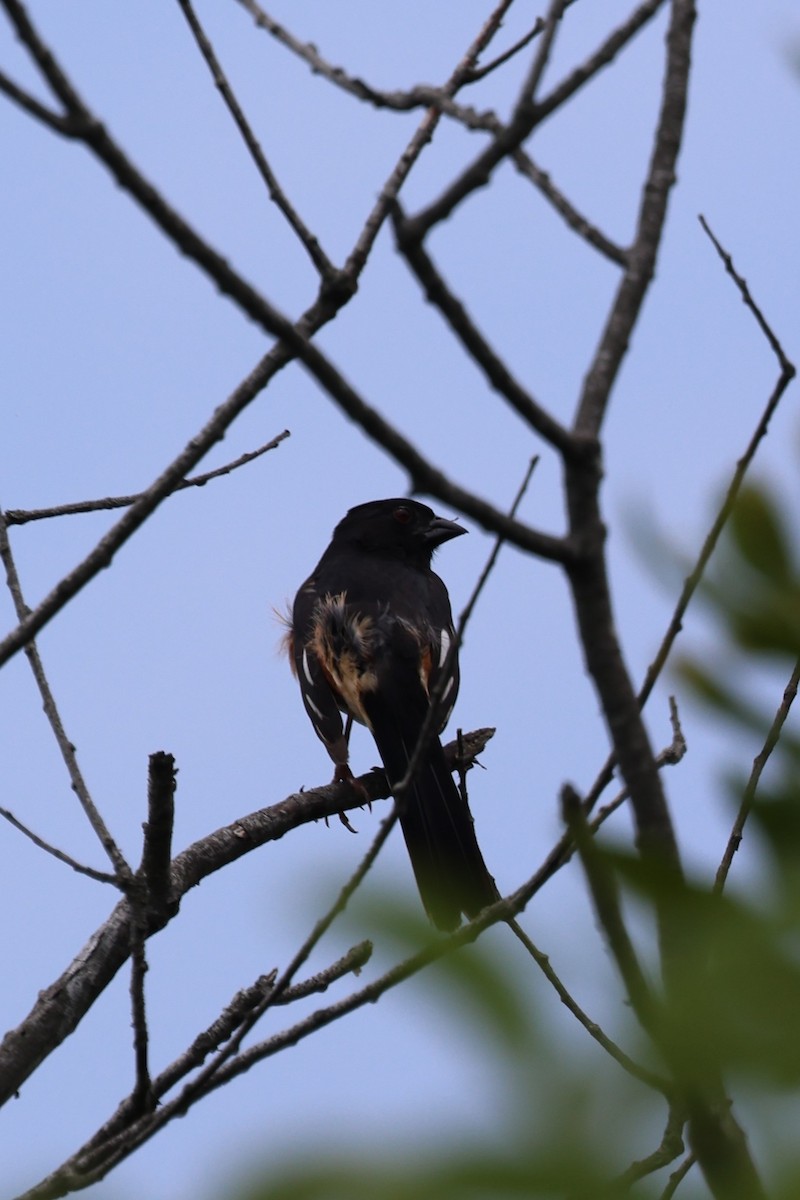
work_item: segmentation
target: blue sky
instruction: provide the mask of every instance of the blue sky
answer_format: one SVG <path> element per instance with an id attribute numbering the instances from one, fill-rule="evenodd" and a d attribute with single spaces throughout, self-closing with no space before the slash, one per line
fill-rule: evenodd
<path id="1" fill-rule="evenodd" d="M 165 748 L 178 759 L 176 849 L 242 814 L 330 776 L 278 647 L 280 610 L 316 561 L 336 521 L 352 503 L 405 492 L 406 477 L 337 412 L 302 368 L 290 366 L 244 414 L 201 466 L 218 466 L 289 427 L 293 436 L 276 451 L 227 479 L 172 498 L 38 640 L 45 664 L 93 795 L 127 853 L 138 860 L 148 753 Z M 796 225 L 800 83 L 788 60 L 800 27 L 790 0 L 751 7 L 712 0 L 700 7 L 687 129 L 656 279 L 615 392 L 607 428 L 605 502 L 619 624 L 633 677 L 641 679 L 668 619 L 674 597 L 634 543 L 633 527 L 655 528 L 691 554 L 775 380 L 775 363 L 696 220 L 704 213 L 796 361 L 800 253 Z M 155 478 L 269 347 L 265 337 L 172 248 L 82 148 L 58 139 L 4 100 L 0 101 L 3 435 L 0 441 L 0 503 L 19 509 L 140 490 Z M 420 981 L 270 1062 L 176 1123 L 87 1195 L 175 1200 L 214 1194 L 214 1184 L 259 1155 L 391 1138 L 399 1153 L 453 1131 L 485 1132 L 503 1105 L 489 1064 L 444 1016 L 435 985 Z M 175 5 L 35 4 L 29 10 L 85 98 L 143 171 L 228 259 L 292 317 L 312 300 L 315 276 L 254 172 Z M 579 654 L 567 590 L 554 567 L 505 551 L 467 633 L 455 726 L 497 725 L 497 735 L 470 787 L 479 840 L 500 886 L 508 891 L 533 872 L 559 832 L 557 793 L 565 778 L 588 788 L 605 756 L 606 738 Z M 616 270 L 579 243 L 534 191 L 506 166 L 435 234 L 430 248 L 458 294 L 542 403 L 568 421 L 616 280 Z M 356 299 L 318 340 L 359 391 L 455 478 L 507 508 L 537 443 L 461 354 L 382 233 Z M 288 959 L 326 901 L 357 863 L 381 814 L 356 818 L 359 837 L 321 823 L 248 857 L 186 897 L 180 919 L 148 945 L 154 1062 L 164 1066 L 243 984 Z M 419 117 L 368 111 L 279 48 L 234 2 L 197 8 L 279 179 L 332 258 L 342 261 Z M 575 204 L 623 244 L 629 237 L 659 93 L 664 13 L 613 67 L 538 131 L 529 151 Z M 132 1078 L 126 973 L 122 972 L 86 1020 L 5 1111 L 0 1143 L 11 1183 L 19 1190 L 59 1163 L 108 1116 Z M 387 89 L 445 79 L 487 14 L 479 0 L 397 6 L 281 0 L 268 11 L 353 74 Z M 2 911 L 3 1027 L 15 1025 L 111 910 L 111 891 L 78 877 L 3 825 Z M 3 671 L 0 690 L 5 805 L 52 843 L 98 866 L 102 857 L 74 799 L 21 654 Z M 577 871 L 538 897 L 528 924 L 590 1013 L 621 1022 L 619 990 L 598 939 Z M 667 782 L 686 862 L 707 873 L 719 860 L 730 817 L 715 780 L 728 743 L 681 697 L 690 754 Z M 98 513 L 11 530 L 27 602 L 33 606 L 114 521 Z M 411 213 L 431 199 L 478 147 L 477 137 L 443 123 L 401 197 Z M 574 4 L 544 84 L 549 87 L 627 13 L 626 3 Z M 790 392 L 756 467 L 796 496 L 798 424 Z M 438 556 L 457 612 L 466 600 L 492 543 L 476 527 Z M 556 533 L 564 526 L 557 464 L 545 453 L 523 506 L 524 518 Z M 415 898 L 403 847 L 394 839 L 368 886 Z M 4 17 L 0 21 L 0 68 L 47 99 Z M 525 54 L 469 100 L 505 112 L 527 62 Z M 522 969 L 544 1026 L 579 1039 L 542 984 Z M 670 741 L 665 684 L 647 710 L 654 743 Z M 498 44 L 507 45 L 533 22 L 537 8 L 515 5 Z M 333 933 L 310 966 L 318 970 L 355 939 L 349 927 Z M 710 635 L 699 612 L 686 625 L 686 646 L 706 644 Z M 355 765 L 372 766 L 376 752 L 363 733 L 353 744 Z M 492 932 L 492 950 L 505 961 L 516 957 L 504 931 Z M 758 867 L 745 851 L 737 868 L 743 881 Z M 358 911 L 359 937 L 369 928 L 369 902 Z M 5 595 L 3 631 L 15 623 Z"/>

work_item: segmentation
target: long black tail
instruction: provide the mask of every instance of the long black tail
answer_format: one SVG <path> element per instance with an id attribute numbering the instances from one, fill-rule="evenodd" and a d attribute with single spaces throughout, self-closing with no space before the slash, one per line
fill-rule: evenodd
<path id="1" fill-rule="evenodd" d="M 500 897 L 497 888 L 486 866 L 476 839 L 471 813 L 455 784 L 439 740 L 433 737 L 424 751 L 410 786 L 400 801 L 400 823 L 423 904 L 432 922 L 441 930 L 450 931 L 459 926 L 462 914 L 470 918 Z M 364 698 L 377 746 L 391 783 L 396 784 L 405 776 L 428 706 L 427 698 L 417 682 L 418 694 L 413 703 L 406 689 L 401 706 L 386 702 L 388 698 L 374 693 Z"/>

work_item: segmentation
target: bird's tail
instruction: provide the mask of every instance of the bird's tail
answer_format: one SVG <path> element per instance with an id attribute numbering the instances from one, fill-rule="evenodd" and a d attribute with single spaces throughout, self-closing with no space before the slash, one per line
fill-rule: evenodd
<path id="1" fill-rule="evenodd" d="M 412 780 L 404 795 L 399 798 L 400 822 L 422 902 L 431 920 L 440 930 L 451 931 L 460 924 L 461 915 L 472 917 L 500 897 L 496 885 L 487 868 L 478 845 L 468 804 L 457 789 L 438 738 L 433 736 L 421 755 Z M 419 684 L 416 705 L 405 691 L 403 704 L 385 703 L 386 697 L 373 693 L 365 701 L 374 737 L 391 784 L 398 784 L 406 774 L 428 707 L 428 700 Z"/>

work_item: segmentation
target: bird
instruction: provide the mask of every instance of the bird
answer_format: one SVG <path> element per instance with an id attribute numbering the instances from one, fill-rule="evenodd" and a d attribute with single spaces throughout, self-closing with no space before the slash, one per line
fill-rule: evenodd
<path id="1" fill-rule="evenodd" d="M 431 567 L 432 554 L 442 544 L 467 532 L 460 523 L 437 516 L 426 504 L 405 498 L 373 500 L 350 509 L 334 529 L 332 540 L 294 600 L 287 641 L 291 663 L 308 717 L 334 764 L 334 780 L 355 783 L 349 764 L 349 731 L 352 720 L 370 729 L 393 791 L 404 778 L 415 750 L 419 756 L 410 782 L 396 795 L 399 820 L 424 909 L 435 927 L 450 932 L 500 897 L 478 845 L 468 804 L 453 780 L 439 737 L 452 712 L 460 683 L 455 633 L 447 587 Z M 416 751 L 431 706 L 435 711 L 424 746 Z"/>

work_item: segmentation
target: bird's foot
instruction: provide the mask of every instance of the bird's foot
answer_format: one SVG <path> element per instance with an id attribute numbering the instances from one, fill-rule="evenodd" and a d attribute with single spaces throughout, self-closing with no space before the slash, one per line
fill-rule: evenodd
<path id="1" fill-rule="evenodd" d="M 361 806 L 367 803 L 371 807 L 371 801 L 366 788 L 353 774 L 348 764 L 336 764 L 333 782 L 348 785 L 351 789 L 361 799 Z M 346 812 L 342 811 L 338 815 L 341 822 L 352 834 L 357 832 L 350 822 Z"/>

